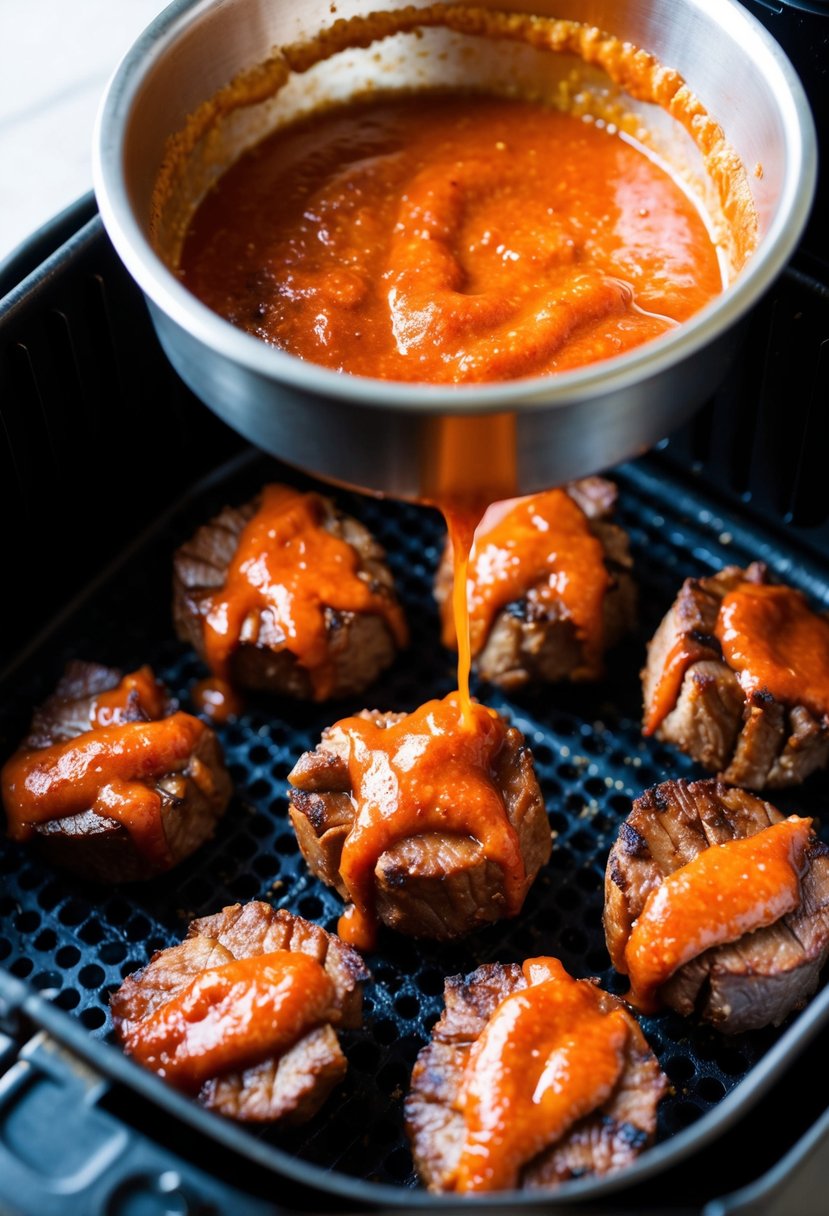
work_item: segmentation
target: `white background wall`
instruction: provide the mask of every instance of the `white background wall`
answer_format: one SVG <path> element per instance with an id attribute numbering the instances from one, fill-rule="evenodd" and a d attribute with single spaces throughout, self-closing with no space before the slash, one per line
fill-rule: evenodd
<path id="1" fill-rule="evenodd" d="M 0 260 L 39 226 L 91 188 L 91 141 L 96 110 L 107 82 L 118 61 L 145 26 L 165 5 L 165 0 L 0 0 Z"/>

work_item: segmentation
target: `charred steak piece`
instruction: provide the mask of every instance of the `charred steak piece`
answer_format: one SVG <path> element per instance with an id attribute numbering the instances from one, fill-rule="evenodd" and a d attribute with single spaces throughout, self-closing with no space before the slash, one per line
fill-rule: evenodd
<path id="1" fill-rule="evenodd" d="M 613 1173 L 626 1167 L 654 1140 L 657 1106 L 668 1085 L 636 1021 L 624 1003 L 589 980 L 572 980 L 555 959 L 534 959 L 519 965 L 484 964 L 468 977 L 451 977 L 445 983 L 445 1010 L 433 1030 L 431 1042 L 418 1055 L 405 1105 L 406 1126 L 418 1172 L 432 1192 L 475 1191 L 512 1188 L 549 1190 L 572 1178 Z"/>
<path id="2" fill-rule="evenodd" d="M 288 912 L 256 901 L 224 908 L 220 913 L 193 921 L 182 944 L 157 952 L 146 967 L 126 979 L 110 1000 L 116 1035 L 129 1053 L 215 1112 L 241 1121 L 302 1123 L 313 1116 L 348 1069 L 335 1029 L 360 1026 L 363 982 L 370 977 L 357 953 L 322 928 Z"/>
<path id="3" fill-rule="evenodd" d="M 631 941 L 644 920 L 646 932 L 638 935 L 653 960 L 664 950 L 647 924 L 658 913 L 667 939 L 674 938 L 662 975 L 678 957 L 686 960 L 656 988 L 656 999 L 684 1015 L 694 1014 L 729 1034 L 780 1023 L 791 1011 L 802 1007 L 815 990 L 820 970 L 829 954 L 829 849 L 810 831 L 810 820 L 785 819 L 772 805 L 747 792 L 710 779 L 696 782 L 667 781 L 638 797 L 611 850 L 606 871 L 604 923 L 609 953 L 617 971 L 630 971 Z M 788 855 L 794 873 L 787 893 L 781 882 L 777 894 L 771 857 L 756 852 L 772 843 L 768 828 L 779 832 L 788 827 L 794 836 Z M 674 893 L 683 885 L 703 908 L 705 917 L 695 917 Z M 746 930 L 741 932 L 734 913 L 743 895 Z M 704 863 L 715 876 L 708 887 L 699 883 Z M 715 890 L 718 878 L 732 874 L 721 895 Z M 764 879 L 773 887 L 765 896 L 765 908 L 760 908 Z M 728 846 L 736 842 L 746 855 L 740 857 Z M 782 906 L 792 909 L 772 919 Z"/>
<path id="4" fill-rule="evenodd" d="M 463 727 L 456 693 L 440 701 L 429 702 L 410 715 L 366 711 L 327 728 L 316 750 L 303 754 L 290 774 L 290 813 L 301 851 L 313 873 L 352 904 L 339 931 L 369 949 L 375 919 L 411 937 L 448 939 L 463 935 L 489 922 L 517 914 L 532 883 L 551 851 L 551 834 L 530 753 L 520 732 L 493 712 L 473 703 L 473 724 Z"/>
<path id="5" fill-rule="evenodd" d="M 148 666 L 126 675 L 96 663 L 71 662 L 52 696 L 35 711 L 28 736 L 3 768 L 2 784 L 9 834 L 20 841 L 34 838 L 48 861 L 90 880 L 107 883 L 143 880 L 170 869 L 210 838 L 231 797 L 231 784 L 216 734 L 199 719 L 177 711 Z"/>
<path id="6" fill-rule="evenodd" d="M 178 636 L 191 644 L 217 677 L 240 689 L 320 701 L 362 692 L 388 667 L 407 640 L 407 629 L 383 550 L 361 523 L 337 509 L 332 501 L 315 493 L 304 494 L 285 486 L 268 485 L 256 499 L 238 508 L 227 507 L 199 530 L 174 556 L 174 620 Z"/>
<path id="7" fill-rule="evenodd" d="M 711 577 L 686 580 L 648 647 L 647 663 L 642 673 L 645 714 L 644 732 L 674 745 L 720 776 L 723 781 L 759 790 L 797 785 L 829 760 L 829 621 L 810 610 L 800 593 L 769 583 L 764 565 L 753 563 L 746 570 L 731 566 Z M 734 609 L 752 611 L 751 638 L 734 628 Z M 809 636 L 798 649 L 801 630 Z"/>
<path id="8" fill-rule="evenodd" d="M 592 680 L 601 677 L 603 653 L 617 643 L 635 624 L 636 595 L 628 537 L 612 520 L 617 496 L 617 487 L 603 478 L 589 477 L 565 487 L 518 501 L 498 523 L 488 529 L 486 519 L 473 547 L 469 569 L 470 634 L 475 666 L 481 677 L 509 691 L 533 683 Z M 436 575 L 435 594 L 441 609 L 444 643 L 451 648 L 457 645 L 452 615 L 453 555 L 448 542 Z"/>

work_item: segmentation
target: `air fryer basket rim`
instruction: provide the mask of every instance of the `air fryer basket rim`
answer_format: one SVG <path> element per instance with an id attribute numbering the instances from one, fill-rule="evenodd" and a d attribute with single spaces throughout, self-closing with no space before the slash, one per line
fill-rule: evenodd
<path id="1" fill-rule="evenodd" d="M 92 1039 L 75 1020 L 33 993 L 26 1005 L 34 1019 L 100 1071 L 129 1086 L 199 1132 L 297 1184 L 349 1202 L 421 1209 L 468 1209 L 470 1201 L 365 1180 L 297 1158 L 277 1146 L 257 1139 L 241 1126 L 212 1115 L 133 1063 L 116 1048 Z M 734 1124 L 758 1101 L 794 1058 L 829 1021 L 829 985 L 825 985 L 740 1082 L 692 1126 L 651 1147 L 639 1160 L 618 1174 L 599 1179 L 573 1180 L 552 1193 L 503 1192 L 471 1201 L 476 1207 L 555 1207 L 590 1199 L 601 1201 L 665 1171 L 706 1146 Z M 232 476 L 243 474 L 263 459 L 260 453 L 249 449 L 190 488 L 96 580 L 96 586 L 110 582 L 128 564 L 137 560 L 165 520 L 174 519 L 177 513 Z M 669 494 L 679 513 L 695 518 L 710 500 L 691 490 L 677 491 L 652 464 L 652 457 L 620 471 L 624 482 L 651 504 Z M 801 580 L 829 581 L 819 562 L 802 562 Z M 729 521 L 736 536 L 763 550 L 751 526 Z M 68 611 L 70 616 L 80 612 L 94 593 L 95 586 L 82 593 Z M 3 685 L 23 664 L 23 659 L 3 674 Z M 34 653 L 48 642 L 49 629 L 38 640 Z M 722 521 L 714 514 L 710 522 L 715 529 Z M 65 622 L 65 611 L 56 623 Z"/>

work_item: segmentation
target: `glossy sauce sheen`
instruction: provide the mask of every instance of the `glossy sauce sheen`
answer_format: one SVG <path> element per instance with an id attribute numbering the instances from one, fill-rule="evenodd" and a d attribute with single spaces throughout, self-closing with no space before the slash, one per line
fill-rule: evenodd
<path id="1" fill-rule="evenodd" d="M 139 1063 L 156 1072 L 177 1087 L 194 1094 L 209 1078 L 250 1066 L 272 1056 L 280 1056 L 309 1030 L 327 1020 L 335 985 L 317 961 L 299 952 L 278 951 L 268 954 L 237 960 L 199 973 L 179 994 L 164 1004 L 132 1031 L 125 1045 Z"/>
<path id="2" fill-rule="evenodd" d="M 813 821 L 792 816 L 746 838 L 737 839 L 703 850 L 693 860 L 670 875 L 648 895 L 642 912 L 635 922 L 624 952 L 624 964 L 631 981 L 631 990 L 626 999 L 647 1014 L 660 1008 L 656 992 L 679 968 L 709 948 L 737 940 L 742 935 L 771 924 L 798 907 L 800 900 L 800 879 Z"/>
<path id="3" fill-rule="evenodd" d="M 801 592 L 785 586 L 745 582 L 722 599 L 713 633 L 720 644 L 724 661 L 738 674 L 741 685 L 747 696 L 763 691 L 790 707 L 801 703 L 818 717 L 829 714 L 829 621 L 812 610 Z M 653 734 L 677 704 L 686 672 L 699 656 L 697 644 L 683 635 L 670 651 L 645 713 L 643 732 L 646 736 Z"/>
<path id="4" fill-rule="evenodd" d="M 470 704 L 473 727 L 464 729 L 457 692 L 442 700 L 429 701 L 396 724 L 382 728 L 363 718 L 347 718 L 336 724 L 349 741 L 347 761 L 356 814 L 342 851 L 339 871 L 356 912 L 346 912 L 338 928 L 341 937 L 361 949 L 372 947 L 374 927 L 374 871 L 381 854 L 398 842 L 430 831 L 469 836 L 479 841 L 486 857 L 499 865 L 503 875 L 507 917 L 518 912 L 525 893 L 526 876 L 516 831 L 507 817 L 503 798 L 494 781 L 493 766 L 506 738 L 506 725 L 498 715 L 475 702 Z"/>
<path id="5" fill-rule="evenodd" d="M 90 712 L 90 727 L 120 725 L 125 719 L 130 707 L 134 705 L 149 719 L 154 720 L 164 716 L 168 703 L 165 689 L 156 679 L 150 667 L 146 664 L 134 672 L 124 675 L 115 688 L 97 694 L 92 704 Z"/>
<path id="6" fill-rule="evenodd" d="M 529 985 L 503 1000 L 470 1050 L 458 1103 L 465 1119 L 465 1137 L 452 1186 L 458 1192 L 483 1192 L 518 1187 L 521 1167 L 558 1140 L 577 1122 L 601 1106 L 612 1093 L 624 1066 L 624 1051 L 629 1033 L 625 1015 L 620 1009 L 604 1012 L 600 1006 L 598 990 L 588 981 L 573 980 L 555 958 L 526 960 L 522 968 Z"/>
<path id="7" fill-rule="evenodd" d="M 631 142 L 595 124 L 528 101 L 464 94 L 421 93 L 357 102 L 327 109 L 268 138 L 227 171 L 196 212 L 183 249 L 180 271 L 184 283 L 204 302 L 233 323 L 309 361 L 349 373 L 395 380 L 459 383 L 506 380 L 576 367 L 608 358 L 665 333 L 705 305 L 723 286 L 717 255 L 700 213 L 671 177 Z"/>
<path id="8" fill-rule="evenodd" d="M 724 598 L 717 621 L 716 635 L 721 644 L 725 661 L 739 674 L 740 682 L 747 695 L 760 691 L 768 692 L 777 700 L 789 705 L 804 704 L 817 718 L 829 714 L 829 620 L 813 611 L 804 596 L 794 589 L 782 586 L 745 583 Z"/>
<path id="9" fill-rule="evenodd" d="M 191 689 L 191 698 L 198 711 L 213 722 L 220 725 L 239 715 L 243 711 L 244 702 L 228 682 L 218 677 L 213 677 L 197 681 Z"/>
<path id="10" fill-rule="evenodd" d="M 163 866 L 170 860 L 161 814 L 161 795 L 150 785 L 170 773 L 184 768 L 206 727 L 195 717 L 179 712 L 157 721 L 141 721 L 98 727 L 73 739 L 44 748 L 20 751 L 6 763 L 1 777 L 10 838 L 21 841 L 31 838 L 37 824 L 73 816 L 89 810 L 117 822 L 127 829 L 137 850 L 151 862 Z"/>
<path id="11" fill-rule="evenodd" d="M 472 655 L 479 653 L 485 644 L 496 615 L 509 604 L 531 593 L 543 605 L 551 601 L 561 602 L 583 646 L 584 665 L 574 673 L 574 678 L 594 678 L 602 672 L 603 600 L 609 584 L 601 543 L 590 531 L 585 513 L 564 490 L 556 489 L 520 501 L 493 529 L 477 537 L 472 551 L 468 592 Z M 447 610 L 443 608 L 443 641 L 448 647 L 457 644 L 454 617 Z"/>
<path id="12" fill-rule="evenodd" d="M 283 645 L 309 674 L 315 699 L 326 699 L 336 676 L 328 644 L 325 616 L 325 606 L 341 612 L 372 613 L 382 616 L 399 645 L 405 644 L 407 633 L 401 610 L 395 602 L 373 590 L 369 579 L 359 575 L 359 558 L 352 545 L 323 528 L 323 504 L 317 494 L 299 492 L 283 485 L 268 485 L 263 491 L 260 509 L 244 528 L 221 590 L 213 594 L 204 623 L 206 658 L 216 677 L 229 680 L 231 656 L 243 640 L 246 618 L 267 611 L 284 635 Z"/>

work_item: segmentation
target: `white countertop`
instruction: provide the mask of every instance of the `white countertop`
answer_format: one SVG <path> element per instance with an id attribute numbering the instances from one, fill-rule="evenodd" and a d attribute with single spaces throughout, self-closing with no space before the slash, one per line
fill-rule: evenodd
<path id="1" fill-rule="evenodd" d="M 46 221 L 91 189 L 91 146 L 96 111 L 107 82 L 119 59 L 154 16 L 166 6 L 163 0 L 33 0 L 0 0 L 0 260 Z"/>

